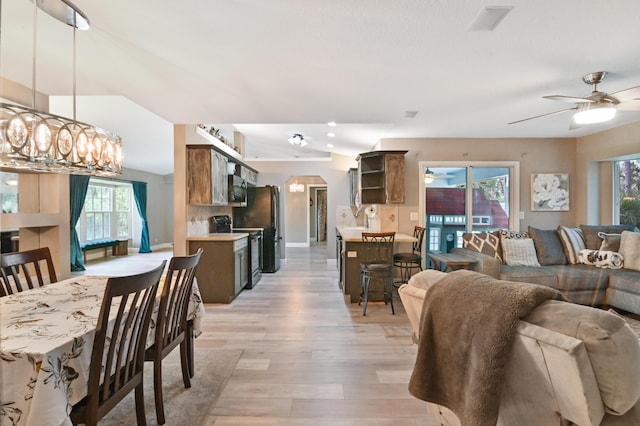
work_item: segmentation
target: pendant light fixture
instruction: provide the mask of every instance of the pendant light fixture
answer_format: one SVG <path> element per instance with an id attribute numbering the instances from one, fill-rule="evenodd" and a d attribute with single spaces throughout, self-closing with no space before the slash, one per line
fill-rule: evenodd
<path id="1" fill-rule="evenodd" d="M 122 173 L 122 143 L 120 137 L 106 130 L 76 120 L 76 29 L 85 30 L 89 29 L 89 20 L 77 7 L 67 0 L 33 0 L 34 5 L 33 56 L 32 82 L 33 100 L 32 108 L 0 102 L 0 167 L 18 171 L 25 170 L 43 172 L 55 172 L 71 174 L 86 174 L 102 176 L 118 175 Z M 36 62 L 37 22 L 38 8 L 73 28 L 73 119 L 67 118 L 36 110 Z"/>

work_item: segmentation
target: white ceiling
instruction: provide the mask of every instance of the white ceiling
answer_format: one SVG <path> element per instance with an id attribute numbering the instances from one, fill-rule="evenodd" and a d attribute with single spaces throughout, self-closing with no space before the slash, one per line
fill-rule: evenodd
<path id="1" fill-rule="evenodd" d="M 512 125 L 508 122 L 574 106 L 544 99 L 543 95 L 587 96 L 591 89 L 580 80 L 588 72 L 606 70 L 610 73 L 599 89 L 610 93 L 640 85 L 640 1 L 634 0 L 599 1 L 591 0 L 513 0 L 503 3 L 514 8 L 493 32 L 467 32 L 468 26 L 487 3 L 479 0 L 194 0 L 186 2 L 159 0 L 74 1 L 90 19 L 91 30 L 77 33 L 77 70 L 78 118 L 120 133 L 124 141 L 126 167 L 163 174 L 172 172 L 172 123 L 205 123 L 241 131 L 247 139 L 247 157 L 274 158 L 327 155 L 328 151 L 352 155 L 369 150 L 382 137 L 576 137 L 639 120 L 640 112 L 619 112 L 614 122 L 569 131 L 570 112 Z M 37 90 L 52 95 L 61 109 L 72 93 L 72 29 L 42 13 L 38 14 Z M 33 4 L 27 0 L 6 0 L 1 3 L 0 75 L 31 88 Z M 291 147 L 286 140 L 292 133 L 303 133 L 311 143 L 305 148 Z M 405 111 L 419 111 L 415 118 L 404 118 Z M 330 130 L 327 121 L 336 121 L 339 125 Z M 331 130 L 337 135 L 332 140 L 325 135 Z"/>

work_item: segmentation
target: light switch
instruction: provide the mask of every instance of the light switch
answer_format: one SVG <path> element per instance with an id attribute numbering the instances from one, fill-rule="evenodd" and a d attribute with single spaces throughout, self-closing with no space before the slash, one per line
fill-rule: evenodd
<path id="1" fill-rule="evenodd" d="M 356 258 L 357 256 L 357 252 L 355 251 L 348 251 L 347 253 L 347 257 L 352 258 Z"/>
<path id="2" fill-rule="evenodd" d="M 419 217 L 418 216 L 418 212 L 411 212 L 410 215 L 410 220 L 413 221 L 418 221 Z"/>
<path id="3" fill-rule="evenodd" d="M 520 211 L 520 215 L 519 213 L 520 220 L 524 220 L 525 218 L 525 213 L 524 211 Z"/>

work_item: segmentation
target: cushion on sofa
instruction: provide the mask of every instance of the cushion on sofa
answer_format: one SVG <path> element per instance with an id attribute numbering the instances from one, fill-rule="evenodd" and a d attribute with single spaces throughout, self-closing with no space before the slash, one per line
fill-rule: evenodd
<path id="1" fill-rule="evenodd" d="M 566 264 L 567 263 L 562 244 L 560 240 L 556 229 L 548 230 L 537 229 L 530 226 L 529 225 L 528 232 L 534 243 L 538 261 L 542 265 Z"/>
<path id="2" fill-rule="evenodd" d="M 625 230 L 633 230 L 633 225 L 580 225 L 585 243 L 585 248 L 595 250 L 600 248 L 602 240 L 598 235 L 599 232 L 603 232 L 609 234 L 613 234 L 620 233 Z"/>
<path id="3" fill-rule="evenodd" d="M 619 253 L 624 257 L 624 268 L 640 271 L 640 232 L 623 231 L 621 234 Z"/>
<path id="4" fill-rule="evenodd" d="M 623 257 L 620 253 L 612 251 L 583 249 L 579 254 L 579 263 L 596 266 L 600 268 L 619 269 L 623 267 Z"/>
<path id="5" fill-rule="evenodd" d="M 581 250 L 586 248 L 583 238 L 581 228 L 573 228 L 562 226 L 557 226 L 558 234 L 562 244 L 567 260 L 569 264 L 578 264 L 578 255 Z"/>
<path id="6" fill-rule="evenodd" d="M 603 232 L 599 232 L 598 235 L 602 240 L 599 250 L 605 250 L 617 252 L 619 251 L 620 244 L 621 234 L 608 234 Z"/>
<path id="7" fill-rule="evenodd" d="M 579 339 L 584 342 L 600 391 L 602 399 L 607 411 L 614 414 L 623 414 L 633 406 L 640 398 L 640 387 L 636 386 L 640 379 L 640 346 L 635 335 L 622 318 L 611 312 L 570 303 L 558 301 L 546 301 L 536 308 L 523 320 Z"/>
<path id="8" fill-rule="evenodd" d="M 408 284 L 414 287 L 420 288 L 426 290 L 433 284 L 443 278 L 447 276 L 447 273 L 440 271 L 432 269 L 428 269 L 419 272 L 415 274 L 409 279 Z"/>
<path id="9" fill-rule="evenodd" d="M 500 240 L 499 231 L 492 231 L 494 232 L 470 233 L 464 233 L 462 237 L 463 243 L 463 248 L 482 253 L 497 259 L 502 263 L 502 252 L 500 244 Z"/>
<path id="10" fill-rule="evenodd" d="M 535 247 L 532 239 L 528 238 L 519 238 L 515 239 L 506 239 L 501 242 L 503 251 L 503 257 L 506 264 L 510 266 L 526 266 L 539 267 L 541 266 L 537 259 Z"/>
<path id="11" fill-rule="evenodd" d="M 499 232 L 500 238 L 502 240 L 507 239 L 511 239 L 530 238 L 528 232 L 524 231 L 515 231 L 503 229 L 500 230 L 496 232 Z"/>

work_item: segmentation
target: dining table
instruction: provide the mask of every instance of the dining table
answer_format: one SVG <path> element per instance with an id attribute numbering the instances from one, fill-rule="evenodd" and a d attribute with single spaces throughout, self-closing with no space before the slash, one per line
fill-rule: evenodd
<path id="1" fill-rule="evenodd" d="M 104 276 L 79 276 L 0 298 L 0 426 L 55 426 L 72 424 L 69 417 L 72 407 L 86 396 L 90 362 L 95 332 L 108 277 Z M 195 336 L 202 332 L 201 321 L 205 313 L 198 286 L 194 279 L 188 312 L 188 320 Z M 155 307 L 147 340 L 147 346 L 153 345 L 155 317 L 159 306 L 161 290 L 165 280 L 163 276 L 158 287 Z M 116 309 L 112 311 L 114 318 Z"/>

